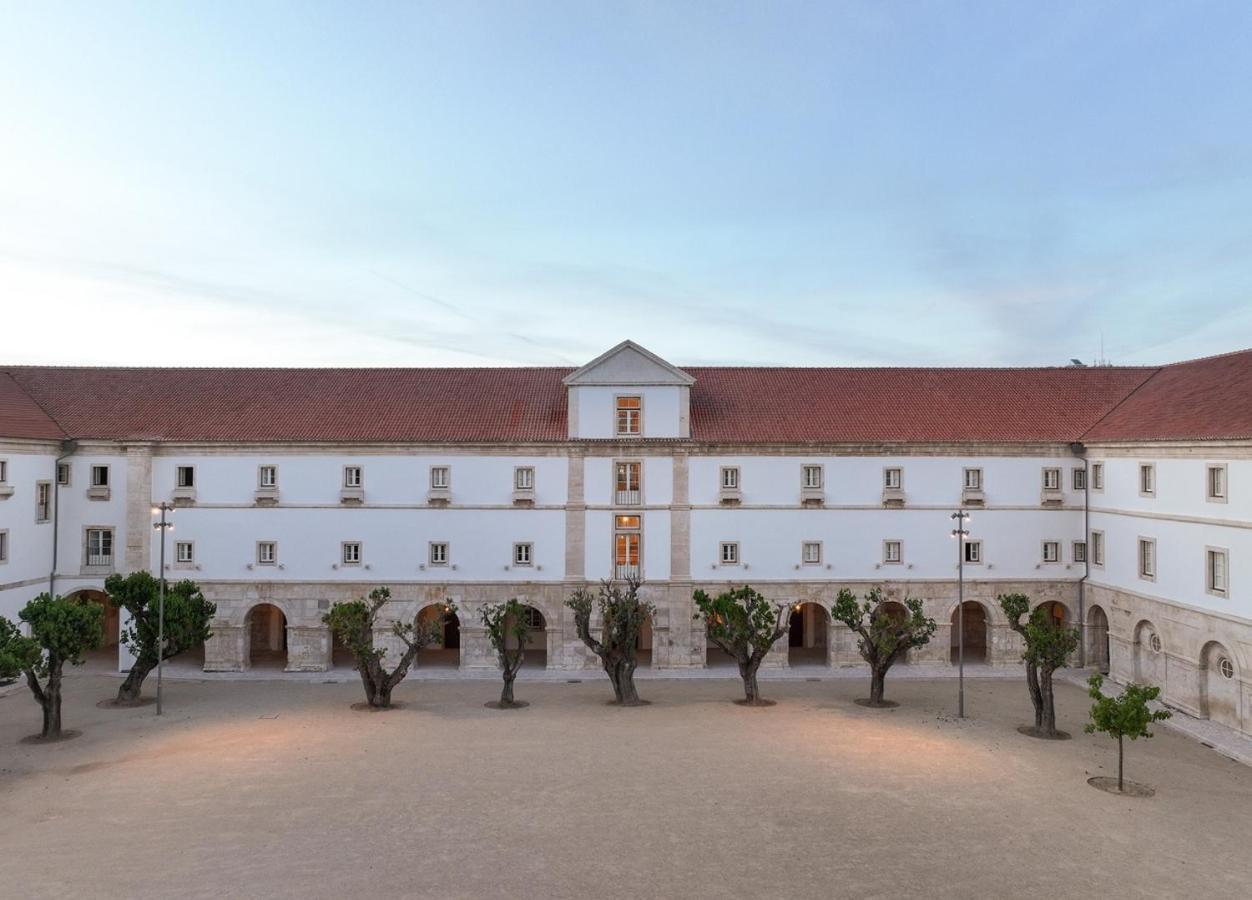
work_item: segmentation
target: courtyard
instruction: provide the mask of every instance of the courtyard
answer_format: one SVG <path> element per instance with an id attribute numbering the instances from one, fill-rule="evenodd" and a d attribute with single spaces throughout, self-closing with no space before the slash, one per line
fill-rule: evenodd
<path id="1" fill-rule="evenodd" d="M 1154 799 L 1119 798 L 1088 787 L 1088 776 L 1116 774 L 1116 742 L 1080 732 L 1089 702 L 1079 687 L 1057 684 L 1058 719 L 1073 741 L 1039 742 L 1015 732 L 1031 710 L 1020 679 L 968 680 L 966 720 L 956 719 L 952 680 L 888 680 L 888 695 L 903 704 L 892 711 L 854 706 L 867 687 L 861 679 L 765 681 L 774 708 L 742 709 L 737 679 L 645 680 L 640 687 L 650 706 L 623 710 L 605 704 L 611 693 L 601 673 L 586 672 L 568 681 L 519 681 L 518 695 L 533 705 L 517 712 L 485 709 L 499 688 L 490 680 L 405 681 L 395 692 L 401 708 L 385 712 L 354 711 L 359 684 L 304 681 L 168 680 L 165 717 L 156 720 L 152 707 L 116 710 L 94 705 L 116 691 L 117 677 L 78 670 L 66 680 L 66 725 L 83 736 L 52 746 L 21 745 L 18 739 L 38 730 L 38 709 L 20 683 L 0 691 L 0 884 L 5 897 L 335 897 L 353 895 L 471 898 L 1056 896 L 1246 897 L 1252 873 L 1243 825 L 1252 806 L 1252 771 L 1167 728 L 1127 747 L 1127 776 L 1157 787 Z"/>

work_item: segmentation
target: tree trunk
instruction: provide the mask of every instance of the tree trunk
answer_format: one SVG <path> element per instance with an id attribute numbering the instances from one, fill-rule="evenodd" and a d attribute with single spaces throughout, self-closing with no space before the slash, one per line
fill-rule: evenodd
<path id="1" fill-rule="evenodd" d="M 141 659 L 135 660 L 129 673 L 119 688 L 116 699 L 117 703 L 131 703 L 140 700 L 142 685 L 147 676 L 155 666 L 155 663 Z"/>
<path id="2" fill-rule="evenodd" d="M 757 679 L 760 661 L 751 659 L 746 662 L 740 662 L 739 668 L 745 691 L 745 699 L 748 704 L 754 705 L 760 702 L 761 697 Z"/>
<path id="3" fill-rule="evenodd" d="M 502 691 L 500 699 L 500 707 L 506 707 L 514 705 L 514 677 L 506 674 L 504 678 Z"/>
<path id="4" fill-rule="evenodd" d="M 1052 675 L 1052 669 L 1046 669 L 1039 673 L 1040 687 L 1040 715 L 1036 718 L 1042 720 L 1038 726 L 1049 737 L 1056 736 L 1056 724 Z"/>
<path id="5" fill-rule="evenodd" d="M 1026 660 L 1026 669 L 1027 683 L 1035 714 L 1035 727 L 1038 729 L 1043 727 L 1043 699 L 1039 679 L 1037 664 L 1031 660 Z"/>
<path id="6" fill-rule="evenodd" d="M 640 701 L 637 691 L 633 682 L 633 667 L 628 660 L 623 659 L 611 664 L 606 664 L 606 668 L 614 687 L 616 701 L 619 705 L 626 706 L 639 705 Z"/>
<path id="7" fill-rule="evenodd" d="M 45 738 L 59 738 L 62 732 L 61 713 L 62 698 L 61 696 L 62 664 L 61 660 L 50 654 L 49 659 L 49 677 L 43 702 L 43 725 L 41 736 Z"/>
<path id="8" fill-rule="evenodd" d="M 1124 792 L 1123 771 L 1123 738 L 1120 734 L 1118 737 L 1118 788 L 1119 792 Z"/>
<path id="9" fill-rule="evenodd" d="M 870 702 L 874 707 L 883 704 L 885 689 L 885 679 L 888 668 L 876 665 L 871 668 L 871 683 Z"/>
<path id="10" fill-rule="evenodd" d="M 374 697 L 370 700 L 370 705 L 375 708 L 390 708 L 391 704 L 391 685 L 384 682 L 377 686 Z"/>

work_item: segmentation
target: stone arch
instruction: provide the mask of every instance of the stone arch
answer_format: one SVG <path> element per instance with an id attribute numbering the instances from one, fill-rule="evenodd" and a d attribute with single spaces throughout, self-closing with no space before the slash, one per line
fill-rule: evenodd
<path id="1" fill-rule="evenodd" d="M 546 668 L 548 657 L 548 632 L 553 623 L 537 603 L 522 602 L 528 618 L 529 631 L 526 642 L 526 649 L 523 665 L 528 668 Z M 506 642 L 509 647 L 516 647 L 515 641 L 506 634 Z"/>
<path id="2" fill-rule="evenodd" d="M 1074 624 L 1073 616 L 1069 608 L 1063 601 L 1055 600 L 1045 600 L 1035 605 L 1031 610 L 1040 608 L 1045 609 L 1051 616 L 1055 624 L 1062 626 L 1069 626 Z"/>
<path id="3" fill-rule="evenodd" d="M 1101 673 L 1108 674 L 1110 666 L 1110 646 L 1108 617 L 1103 608 L 1096 603 L 1088 609 L 1085 633 L 1087 665 L 1097 668 Z"/>
<path id="4" fill-rule="evenodd" d="M 825 605 L 809 600 L 802 600 L 793 604 L 790 616 L 787 648 L 789 666 L 812 665 L 828 666 L 830 661 L 831 616 Z"/>
<path id="5" fill-rule="evenodd" d="M 417 665 L 421 667 L 434 667 L 457 668 L 460 664 L 461 636 L 461 620 L 459 614 L 454 611 L 447 614 L 442 624 L 439 641 L 421 650 L 417 657 Z M 448 605 L 443 601 L 422 605 L 417 614 L 418 623 L 426 624 L 444 616 Z"/>
<path id="6" fill-rule="evenodd" d="M 1200 693 L 1199 704 L 1201 716 L 1219 724 L 1238 730 L 1242 727 L 1240 679 L 1239 665 L 1233 654 L 1223 645 L 1216 641 L 1209 641 L 1202 648 L 1200 654 Z"/>
<path id="7" fill-rule="evenodd" d="M 1163 642 L 1155 625 L 1150 620 L 1144 619 L 1138 622 L 1134 628 L 1132 649 L 1133 663 L 1132 677 L 1137 683 L 1154 685 L 1165 688 L 1166 660 Z"/>
<path id="8" fill-rule="evenodd" d="M 992 648 L 991 631 L 993 623 L 993 616 L 987 605 L 980 601 L 972 599 L 966 599 L 960 608 L 954 602 L 949 616 L 950 632 L 950 661 L 955 664 L 958 660 L 960 651 L 961 627 L 961 617 L 957 614 L 963 606 L 964 644 L 964 663 L 989 663 L 992 658 Z"/>
<path id="9" fill-rule="evenodd" d="M 243 624 L 243 658 L 244 668 L 287 668 L 288 630 L 291 619 L 281 605 L 267 601 L 261 601 L 251 605 L 244 613 Z"/>
<path id="10" fill-rule="evenodd" d="M 103 624 L 104 638 L 99 649 L 115 651 L 120 642 L 121 622 L 121 611 L 111 603 L 107 594 L 102 590 L 91 588 L 83 588 L 66 595 L 66 599 L 70 599 L 94 603 L 102 607 L 104 612 Z"/>

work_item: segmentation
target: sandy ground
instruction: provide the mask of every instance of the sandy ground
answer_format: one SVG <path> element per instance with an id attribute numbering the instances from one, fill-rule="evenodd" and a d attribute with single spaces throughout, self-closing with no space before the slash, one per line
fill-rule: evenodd
<path id="1" fill-rule="evenodd" d="M 771 709 L 742 709 L 736 680 L 648 681 L 641 691 L 653 705 L 631 709 L 609 708 L 607 680 L 588 672 L 578 684 L 538 682 L 518 687 L 529 708 L 511 713 L 485 709 L 494 685 L 481 682 L 408 682 L 396 691 L 405 708 L 385 713 L 353 712 L 359 685 L 283 682 L 168 682 L 166 716 L 157 721 L 151 708 L 106 711 L 93 705 L 116 690 L 116 678 L 75 672 L 67 685 L 66 724 L 84 736 L 56 746 L 19 746 L 18 739 L 38 729 L 38 707 L 23 689 L 0 698 L 0 897 L 161 897 L 697 898 L 968 897 L 1246 897 L 1252 894 L 1252 860 L 1247 851 L 1252 771 L 1166 729 L 1128 747 L 1128 775 L 1157 787 L 1154 799 L 1123 799 L 1090 788 L 1088 776 L 1115 774 L 1115 741 L 1080 733 L 1089 701 L 1076 686 L 1058 685 L 1058 716 L 1075 740 L 1052 744 L 1017 734 L 1030 706 L 1020 681 L 977 680 L 967 685 L 968 720 L 955 720 L 953 682 L 898 681 L 887 690 L 903 706 L 886 712 L 854 706 L 867 687 L 854 681 L 768 683 Z"/>

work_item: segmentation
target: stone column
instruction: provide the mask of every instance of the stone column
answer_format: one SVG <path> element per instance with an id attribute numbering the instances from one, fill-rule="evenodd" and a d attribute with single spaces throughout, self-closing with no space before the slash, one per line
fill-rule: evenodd
<path id="1" fill-rule="evenodd" d="M 585 473 L 584 458 L 581 451 L 572 451 L 567 460 L 567 496 L 565 510 L 566 539 L 565 544 L 565 579 L 567 583 L 581 583 L 585 578 L 585 543 L 586 535 L 584 481 Z"/>
<path id="2" fill-rule="evenodd" d="M 689 497 L 689 456 L 685 453 L 678 453 L 673 457 L 672 466 L 673 479 L 670 518 L 671 557 L 670 562 L 670 585 L 666 593 L 667 615 L 664 625 L 665 654 L 660 658 L 656 651 L 657 635 L 654 630 L 654 668 L 703 668 L 706 664 L 705 632 L 694 620 L 695 609 L 691 598 L 692 592 L 690 540 L 691 512 Z"/>
<path id="3" fill-rule="evenodd" d="M 855 667 L 865 664 L 857 648 L 857 635 L 845 625 L 835 621 L 831 627 L 831 665 L 842 667 Z"/>
<path id="4" fill-rule="evenodd" d="M 785 636 L 773 644 L 760 665 L 762 669 L 784 669 L 789 668 L 789 639 Z"/>
<path id="5" fill-rule="evenodd" d="M 285 671 L 292 672 L 325 672 L 330 668 L 332 643 L 330 631 L 326 626 L 298 626 L 288 625 L 287 630 L 287 660 Z"/>
<path id="6" fill-rule="evenodd" d="M 205 646 L 205 660 L 203 670 L 207 672 L 242 672 L 248 669 L 248 660 L 246 634 L 246 626 L 228 625 L 214 622 L 211 627 L 212 634 Z"/>
<path id="7" fill-rule="evenodd" d="M 498 669 L 499 665 L 496 655 L 487 636 L 486 629 L 479 625 L 461 625 L 460 636 L 459 668 L 463 670 L 472 669 Z"/>
<path id="8" fill-rule="evenodd" d="M 1186 657 L 1167 652 L 1165 654 L 1165 672 L 1160 699 L 1164 702 L 1197 717 L 1202 717 L 1200 702 L 1202 690 L 1202 680 L 1207 678 L 1207 670 Z"/>
<path id="9" fill-rule="evenodd" d="M 126 511 L 124 568 L 120 570 L 123 574 L 141 570 L 150 570 L 155 572 L 158 565 L 151 552 L 151 543 L 154 531 L 151 510 L 153 504 L 152 485 L 152 444 L 135 444 L 126 446 Z M 172 562 L 173 547 L 167 536 L 167 564 Z"/>
<path id="10" fill-rule="evenodd" d="M 937 622 L 936 630 L 929 643 L 922 647 L 910 650 L 908 654 L 908 661 L 912 664 L 949 664 L 951 657 L 951 645 L 953 626 L 949 623 Z"/>

